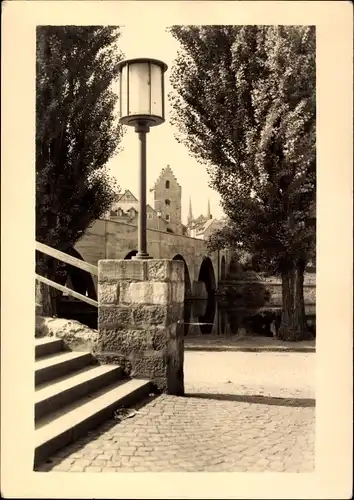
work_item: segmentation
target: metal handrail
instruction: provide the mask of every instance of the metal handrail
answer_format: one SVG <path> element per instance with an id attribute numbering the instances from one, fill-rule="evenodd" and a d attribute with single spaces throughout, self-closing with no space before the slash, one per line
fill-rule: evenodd
<path id="1" fill-rule="evenodd" d="M 55 282 L 49 279 L 37 274 L 35 274 L 36 279 L 41 282 L 45 284 L 57 289 L 63 292 L 65 292 L 72 296 L 93 306 L 98 307 L 98 302 L 70 289 Z"/>
<path id="2" fill-rule="evenodd" d="M 93 265 L 71 256 L 42 243 L 36 241 L 36 250 L 48 255 L 75 267 L 90 273 L 98 277 L 98 267 Z M 72 296 L 93 306 L 98 307 L 98 302 L 75 291 L 40 275 L 35 274 L 35 278 L 40 282 L 57 289 Z"/>
<path id="3" fill-rule="evenodd" d="M 42 243 L 36 242 L 36 250 L 62 261 L 75 267 L 79 268 L 92 274 L 98 277 L 98 267 L 76 258 Z"/>

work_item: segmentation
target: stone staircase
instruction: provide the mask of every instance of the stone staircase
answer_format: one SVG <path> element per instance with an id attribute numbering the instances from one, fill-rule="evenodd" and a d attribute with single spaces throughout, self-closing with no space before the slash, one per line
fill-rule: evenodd
<path id="1" fill-rule="evenodd" d="M 85 434 L 108 418 L 112 418 L 116 409 L 129 406 L 147 397 L 151 389 L 149 380 L 140 379 L 132 379 L 125 376 L 121 367 L 114 365 L 100 365 L 91 353 L 71 351 L 67 349 L 63 341 L 54 337 L 35 338 L 35 451 L 34 462 L 35 466 L 44 461 L 61 448 L 69 444 Z"/>

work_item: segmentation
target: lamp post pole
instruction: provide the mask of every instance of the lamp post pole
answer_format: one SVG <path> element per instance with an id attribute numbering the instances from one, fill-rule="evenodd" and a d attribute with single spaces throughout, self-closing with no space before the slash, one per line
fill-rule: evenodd
<path id="1" fill-rule="evenodd" d="M 142 123 L 135 126 L 135 131 L 139 134 L 140 150 L 140 181 L 139 204 L 138 233 L 138 252 L 135 258 L 140 259 L 149 258 L 147 251 L 147 240 L 146 229 L 147 223 L 146 216 L 147 218 L 146 209 L 146 136 L 149 131 L 149 126 L 143 123 Z"/>

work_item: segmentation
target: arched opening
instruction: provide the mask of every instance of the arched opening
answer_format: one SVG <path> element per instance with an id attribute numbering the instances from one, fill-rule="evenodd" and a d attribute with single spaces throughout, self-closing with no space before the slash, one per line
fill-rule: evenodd
<path id="1" fill-rule="evenodd" d="M 57 266 L 58 274 L 58 282 L 73 290 L 94 300 L 97 300 L 97 295 L 93 279 L 90 273 L 68 264 L 61 263 Z M 66 251 L 67 254 L 80 260 L 84 261 L 84 260 L 77 250 L 73 248 L 71 248 Z"/>
<path id="2" fill-rule="evenodd" d="M 206 302 L 206 306 L 204 314 L 198 316 L 200 331 L 201 335 L 208 334 L 212 333 L 215 317 L 216 307 L 216 301 L 214 297 L 209 298 Z"/>
<path id="3" fill-rule="evenodd" d="M 184 315 L 183 319 L 184 323 L 184 336 L 187 336 L 189 332 L 190 326 L 190 322 L 192 307 L 192 301 L 190 300 L 185 300 L 184 305 Z"/>
<path id="4" fill-rule="evenodd" d="M 85 324 L 91 328 L 97 328 L 97 308 L 86 303 L 67 294 L 63 293 L 58 295 L 57 302 L 57 311 L 58 317 L 69 319 L 73 319 Z M 77 292 L 92 299 L 97 301 L 97 295 L 96 290 L 92 276 L 89 272 L 82 270 L 71 265 L 61 263 L 57 268 L 57 274 L 56 281 Z M 72 248 L 66 251 L 66 253 L 80 260 L 84 260 L 76 249 Z"/>
<path id="5" fill-rule="evenodd" d="M 173 257 L 173 260 L 180 260 L 184 262 L 184 269 L 185 289 L 185 298 L 191 296 L 191 282 L 188 267 L 186 263 L 184 257 L 179 254 L 178 254 Z"/>
<path id="6" fill-rule="evenodd" d="M 138 251 L 137 253 L 137 250 L 133 250 L 129 252 L 124 258 L 124 260 L 128 260 L 132 258 L 132 257 L 137 255 Z"/>
<path id="7" fill-rule="evenodd" d="M 212 263 L 209 257 L 205 257 L 202 262 L 199 273 L 198 281 L 203 281 L 205 284 L 208 295 L 210 297 L 213 295 L 216 289 L 216 284 L 215 275 Z"/>
<path id="8" fill-rule="evenodd" d="M 222 256 L 221 261 L 220 278 L 221 280 L 225 280 L 226 278 L 226 261 L 225 256 Z"/>

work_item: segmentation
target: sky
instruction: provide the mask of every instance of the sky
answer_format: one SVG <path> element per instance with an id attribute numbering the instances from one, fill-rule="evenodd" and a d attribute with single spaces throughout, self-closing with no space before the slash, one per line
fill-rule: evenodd
<path id="1" fill-rule="evenodd" d="M 222 214 L 218 194 L 208 186 L 209 177 L 204 166 L 198 163 L 196 159 L 190 156 L 187 148 L 176 141 L 174 137 L 175 129 L 169 122 L 169 104 L 167 96 L 171 88 L 169 81 L 171 68 L 180 44 L 166 31 L 164 26 L 154 25 L 153 36 L 151 36 L 151 26 L 140 24 L 121 27 L 122 33 L 119 44 L 125 58 L 144 57 L 150 57 L 160 59 L 168 65 L 168 69 L 165 75 L 165 91 L 166 121 L 162 125 L 151 128 L 147 138 L 147 197 L 148 203 L 152 204 L 152 193 L 149 192 L 164 167 L 169 164 L 182 188 L 182 222 L 186 223 L 189 207 L 189 196 L 192 200 L 193 216 L 205 215 L 207 211 L 208 198 L 210 199 L 211 213 L 213 217 L 220 218 Z M 137 198 L 139 193 L 139 147 L 138 138 L 133 127 L 126 127 L 126 131 L 120 145 L 122 150 L 108 162 L 108 167 L 116 179 L 122 191 L 129 189 Z"/>

